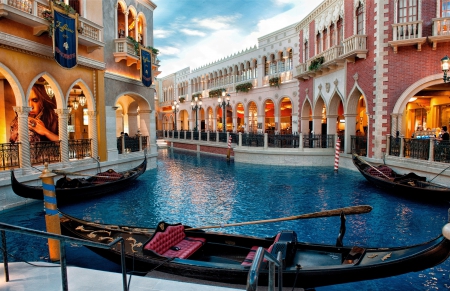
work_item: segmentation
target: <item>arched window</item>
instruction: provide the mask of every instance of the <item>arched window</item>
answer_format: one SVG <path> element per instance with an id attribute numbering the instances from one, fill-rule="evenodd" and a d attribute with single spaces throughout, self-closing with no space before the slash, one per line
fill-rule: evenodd
<path id="1" fill-rule="evenodd" d="M 81 7 L 80 4 L 80 0 L 69 0 L 69 6 L 71 6 L 81 17 L 82 15 L 80 8 Z"/>
<path id="2" fill-rule="evenodd" d="M 270 59 L 270 74 L 274 74 L 277 73 L 277 70 L 275 56 L 273 54 L 270 57 L 271 61 Z"/>
<path id="3" fill-rule="evenodd" d="M 304 63 L 306 63 L 309 58 L 309 48 L 308 41 L 305 41 L 304 44 Z"/>
<path id="4" fill-rule="evenodd" d="M 335 25 L 333 24 L 331 24 L 330 29 L 329 35 L 330 41 L 330 47 L 332 47 L 336 45 L 335 40 Z"/>
<path id="5" fill-rule="evenodd" d="M 328 48 L 328 34 L 327 29 L 324 29 L 322 33 L 323 44 L 322 48 L 323 46 L 323 51 L 327 50 Z"/>
<path id="6" fill-rule="evenodd" d="M 285 70 L 285 61 L 284 57 L 283 52 L 280 52 L 280 58 L 278 62 L 278 72 L 284 72 Z"/>
<path id="7" fill-rule="evenodd" d="M 287 64 L 286 65 L 286 70 L 292 70 L 293 68 L 293 55 L 292 50 L 291 48 L 288 52 Z"/>
<path id="8" fill-rule="evenodd" d="M 257 60 L 255 60 L 253 61 L 252 76 L 253 78 L 257 78 Z"/>
<path id="9" fill-rule="evenodd" d="M 269 75 L 269 62 L 267 61 L 267 57 L 263 57 L 264 69 L 264 76 L 265 76 Z"/>
<path id="10" fill-rule="evenodd" d="M 359 35 L 365 34 L 364 33 L 364 8 L 362 3 L 360 2 L 358 7 L 356 10 L 356 16 L 357 26 L 356 24 L 357 29 L 356 33 Z"/>
<path id="11" fill-rule="evenodd" d="M 338 22 L 337 20 L 337 45 L 340 45 L 343 41 L 343 36 L 344 38 L 343 31 L 343 22 L 342 18 L 339 18 Z"/>
<path id="12" fill-rule="evenodd" d="M 322 44 L 320 31 L 318 34 L 317 32 L 316 39 L 316 54 L 318 54 L 322 52 Z"/>

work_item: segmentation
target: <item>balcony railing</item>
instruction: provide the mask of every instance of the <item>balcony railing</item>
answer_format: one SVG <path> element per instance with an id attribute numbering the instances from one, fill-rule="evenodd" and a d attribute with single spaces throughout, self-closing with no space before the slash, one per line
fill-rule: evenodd
<path id="1" fill-rule="evenodd" d="M 69 140 L 69 159 L 82 159 L 87 157 L 91 157 L 91 139 L 81 139 L 79 140 Z"/>
<path id="2" fill-rule="evenodd" d="M 115 44 L 115 49 L 113 54 L 116 62 L 119 62 L 123 60 L 126 60 L 127 64 L 127 66 L 138 63 L 139 59 L 139 57 L 136 52 L 134 48 L 134 45 L 126 38 L 120 38 L 114 40 Z"/>
<path id="3" fill-rule="evenodd" d="M 362 58 L 366 58 L 366 56 L 368 51 L 366 41 L 367 43 L 367 36 L 365 35 L 353 35 L 352 37 L 348 38 L 343 41 L 343 53 L 342 58 L 355 62 L 355 57 Z"/>
<path id="4" fill-rule="evenodd" d="M 289 71 L 285 71 L 274 74 L 268 75 L 263 78 L 263 86 L 268 86 L 269 84 L 269 80 L 275 77 L 281 78 L 280 79 L 280 83 L 283 83 L 289 81 L 293 79 L 293 74 L 291 70 L 287 70 Z"/>
<path id="5" fill-rule="evenodd" d="M 449 42 L 450 40 L 450 17 L 444 17 L 442 18 L 436 18 L 432 19 L 433 21 L 433 27 L 432 36 L 429 36 L 428 39 L 432 44 L 433 48 L 434 51 L 437 47 L 437 43 L 442 42 Z"/>
<path id="6" fill-rule="evenodd" d="M 48 1 L 42 0 L 0 0 L 0 15 L 1 15 L 14 21 L 32 27 L 34 35 L 38 36 L 47 31 L 48 30 L 49 22 L 43 18 L 42 13 L 45 10 L 49 10 Z M 87 46 L 89 53 L 96 49 L 104 46 L 102 35 L 103 27 L 89 20 L 79 16 L 79 21 L 80 25 L 78 42 L 83 45 Z"/>
<path id="7" fill-rule="evenodd" d="M 423 20 L 407 22 L 392 24 L 393 32 L 393 40 L 388 42 L 390 46 L 392 46 L 394 50 L 394 53 L 397 53 L 399 46 L 404 46 L 417 45 L 417 50 L 420 51 L 421 49 L 421 45 L 426 41 L 426 37 L 422 37 Z"/>
<path id="8" fill-rule="evenodd" d="M 342 57 L 344 50 L 343 45 L 338 45 L 330 48 L 321 53 L 316 55 L 312 58 L 308 59 L 306 63 L 299 64 L 296 68 L 297 74 L 295 77 L 298 78 L 308 79 L 317 75 L 321 75 L 323 73 L 337 68 L 343 66 L 345 60 Z M 319 67 L 314 69 L 315 70 L 310 70 L 311 63 L 317 59 L 321 58 L 323 56 L 323 63 Z"/>
<path id="9" fill-rule="evenodd" d="M 19 144 L 21 143 L 6 143 L 4 144 L 0 144 L 0 170 L 4 170 L 21 167 L 20 166 L 19 153 Z"/>

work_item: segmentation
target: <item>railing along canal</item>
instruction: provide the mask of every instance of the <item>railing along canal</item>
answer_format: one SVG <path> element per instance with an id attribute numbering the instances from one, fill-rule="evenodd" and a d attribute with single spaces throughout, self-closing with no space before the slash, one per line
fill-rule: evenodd
<path id="1" fill-rule="evenodd" d="M 85 246 L 94 247 L 104 249 L 108 249 L 120 242 L 121 254 L 121 261 L 123 285 L 123 290 L 126 291 L 128 290 L 126 274 L 124 238 L 120 237 L 108 244 L 96 243 L 76 238 L 55 234 L 37 230 L 21 227 L 3 223 L 0 222 L 0 226 L 2 239 L 2 248 L 4 265 L 5 281 L 9 282 L 8 257 L 5 231 L 14 232 L 22 234 L 40 237 L 50 239 L 60 240 L 60 264 L 61 268 L 62 290 L 64 291 L 68 291 L 68 285 L 67 270 L 65 246 L 66 242 L 84 245 Z"/>
<path id="2" fill-rule="evenodd" d="M 268 286 L 268 291 L 275 291 L 275 265 L 278 269 L 278 290 L 282 291 L 282 268 L 283 270 L 282 261 L 282 255 L 281 251 L 279 251 L 276 258 L 262 247 L 259 247 L 256 252 L 254 259 L 249 271 L 248 276 L 246 290 L 249 291 L 257 291 L 259 273 L 265 258 L 269 263 Z"/>

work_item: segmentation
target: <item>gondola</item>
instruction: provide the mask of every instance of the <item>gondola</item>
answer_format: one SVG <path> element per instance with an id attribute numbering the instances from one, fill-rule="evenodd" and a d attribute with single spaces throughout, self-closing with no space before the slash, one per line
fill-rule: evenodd
<path id="1" fill-rule="evenodd" d="M 108 243 L 119 237 L 123 237 L 125 244 L 125 258 L 127 270 L 146 273 L 153 270 L 197 279 L 227 283 L 246 284 L 248 274 L 258 247 L 263 247 L 275 257 L 281 252 L 283 260 L 283 285 L 287 287 L 297 287 L 310 288 L 387 277 L 426 269 L 437 265 L 446 260 L 450 252 L 450 241 L 441 235 L 431 241 L 411 246 L 387 248 L 369 248 L 361 246 L 350 246 L 315 244 L 299 242 L 295 231 L 282 231 L 270 238 L 261 238 L 250 236 L 228 234 L 195 229 L 179 224 L 169 224 L 161 221 L 155 229 L 94 223 L 76 218 L 61 212 L 61 231 L 66 235 L 95 242 Z M 120 244 L 107 249 L 89 248 L 94 252 L 120 265 Z M 258 276 L 258 284 L 267 286 L 268 278 L 267 261 Z M 346 219 L 341 217 L 341 232 Z"/>
<path id="2" fill-rule="evenodd" d="M 56 196 L 58 205 L 84 200 L 95 197 L 115 192 L 121 190 L 130 185 L 131 182 L 137 179 L 140 175 L 146 171 L 147 163 L 146 156 L 142 163 L 136 167 L 122 172 L 116 172 L 110 168 L 108 171 L 102 172 L 88 178 L 82 178 L 70 179 L 66 177 L 66 175 L 56 181 L 55 186 Z M 44 198 L 42 186 L 32 186 L 19 182 L 16 178 L 13 171 L 11 171 L 11 183 L 14 193 L 21 197 L 26 198 L 41 200 Z M 64 174 L 64 172 L 54 171 L 56 173 L 60 173 Z"/>
<path id="3" fill-rule="evenodd" d="M 371 165 L 360 156 L 353 153 L 353 163 L 362 175 L 370 182 L 377 187 L 394 194 L 403 196 L 407 198 L 425 200 L 432 202 L 450 201 L 450 188 L 445 186 L 427 181 L 426 177 L 420 176 L 412 172 L 407 174 L 399 174 L 389 167 L 385 165 Z"/>

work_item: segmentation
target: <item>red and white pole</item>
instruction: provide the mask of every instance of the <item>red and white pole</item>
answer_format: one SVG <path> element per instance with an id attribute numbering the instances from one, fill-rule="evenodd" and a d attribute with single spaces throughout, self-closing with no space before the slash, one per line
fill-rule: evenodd
<path id="1" fill-rule="evenodd" d="M 334 171 L 337 172 L 338 170 L 339 163 L 340 149 L 340 139 L 338 138 L 336 142 L 335 149 L 335 156 Z"/>
<path id="2" fill-rule="evenodd" d="M 230 160 L 231 149 L 231 145 L 232 137 L 230 134 L 228 141 L 228 149 L 227 156 L 227 160 Z"/>

